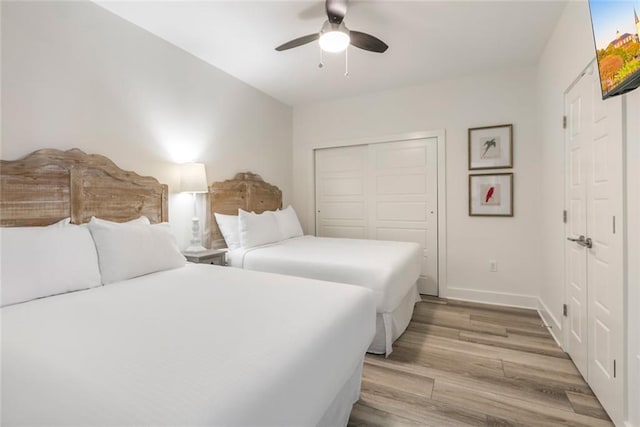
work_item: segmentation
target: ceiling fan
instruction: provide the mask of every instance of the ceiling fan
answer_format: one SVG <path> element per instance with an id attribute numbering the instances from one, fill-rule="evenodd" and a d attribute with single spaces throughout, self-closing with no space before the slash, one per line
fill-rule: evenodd
<path id="1" fill-rule="evenodd" d="M 312 42 L 318 40 L 322 50 L 328 52 L 339 52 L 343 51 L 350 45 L 370 52 L 383 53 L 388 49 L 388 45 L 376 37 L 362 32 L 349 30 L 344 23 L 344 18 L 347 12 L 347 0 L 326 0 L 325 7 L 328 20 L 324 22 L 319 33 L 311 34 L 294 39 L 275 48 L 276 51 L 282 51 L 301 46 Z"/>

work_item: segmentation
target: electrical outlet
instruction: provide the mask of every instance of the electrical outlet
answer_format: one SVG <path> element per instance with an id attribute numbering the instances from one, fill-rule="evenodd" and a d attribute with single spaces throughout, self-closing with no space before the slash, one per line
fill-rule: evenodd
<path id="1" fill-rule="evenodd" d="M 492 272 L 497 272 L 497 261 L 495 260 L 490 260 L 489 263 L 489 271 Z"/>

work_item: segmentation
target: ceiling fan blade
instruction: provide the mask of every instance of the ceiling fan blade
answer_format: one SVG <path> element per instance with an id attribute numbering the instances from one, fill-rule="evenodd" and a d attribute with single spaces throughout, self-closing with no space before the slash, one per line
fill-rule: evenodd
<path id="1" fill-rule="evenodd" d="M 283 44 L 275 48 L 276 51 L 282 51 L 301 46 L 307 44 L 316 40 L 319 38 L 319 34 L 317 33 L 312 34 L 300 37 Z"/>
<path id="2" fill-rule="evenodd" d="M 351 42 L 351 46 L 352 45 L 361 49 L 373 52 L 382 53 L 388 49 L 388 45 L 381 40 L 371 35 L 364 33 L 356 31 L 350 31 L 349 33 Z"/>
<path id="3" fill-rule="evenodd" d="M 330 23 L 341 24 L 347 12 L 347 0 L 326 0 L 325 6 L 328 19 Z"/>

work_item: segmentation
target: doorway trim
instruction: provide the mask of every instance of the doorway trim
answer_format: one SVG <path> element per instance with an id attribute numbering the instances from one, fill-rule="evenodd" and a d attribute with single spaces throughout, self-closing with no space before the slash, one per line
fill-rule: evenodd
<path id="1" fill-rule="evenodd" d="M 313 196 L 307 207 L 308 218 L 313 219 L 313 233 L 316 234 L 316 196 L 315 191 L 316 187 L 315 178 L 315 151 L 320 149 L 344 147 L 415 140 L 429 138 L 436 138 L 438 155 L 437 164 L 438 169 L 437 173 L 438 181 L 437 185 L 438 241 L 438 296 L 447 298 L 446 239 L 446 148 L 445 140 L 446 134 L 445 130 L 420 131 L 382 136 L 365 137 L 357 139 L 319 142 L 306 147 L 306 161 L 309 166 L 306 172 L 307 192 Z"/>

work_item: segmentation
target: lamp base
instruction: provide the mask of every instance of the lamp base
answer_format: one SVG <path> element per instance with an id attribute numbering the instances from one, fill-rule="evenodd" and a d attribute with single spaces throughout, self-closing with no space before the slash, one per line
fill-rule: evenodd
<path id="1" fill-rule="evenodd" d="M 202 246 L 202 242 L 200 236 L 200 222 L 199 218 L 195 214 L 195 203 L 194 206 L 194 216 L 192 219 L 192 238 L 190 241 L 190 245 L 182 252 L 189 254 L 196 254 L 209 250 Z M 195 201 L 195 194 L 194 192 L 194 203 Z"/>

